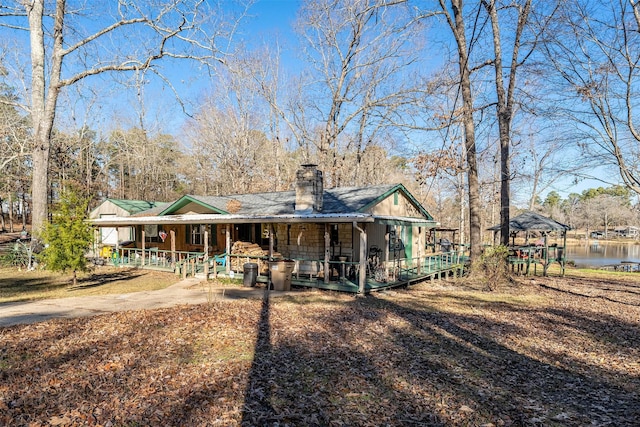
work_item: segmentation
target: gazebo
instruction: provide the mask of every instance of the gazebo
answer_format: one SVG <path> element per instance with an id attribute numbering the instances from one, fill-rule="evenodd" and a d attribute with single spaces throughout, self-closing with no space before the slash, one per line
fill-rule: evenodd
<path id="1" fill-rule="evenodd" d="M 509 261 L 512 265 L 526 265 L 528 274 L 530 264 L 543 263 L 543 273 L 546 277 L 548 267 L 552 262 L 556 261 L 560 264 L 562 275 L 564 275 L 566 258 L 566 245 L 567 233 L 571 228 L 550 218 L 544 216 L 530 211 L 526 211 L 521 214 L 513 218 L 509 222 L 509 229 L 512 240 L 512 245 L 513 255 L 510 254 Z M 542 245 L 528 245 L 528 235 L 524 246 L 516 247 L 515 242 L 515 236 L 521 232 L 537 232 L 541 233 L 543 237 L 543 241 Z M 562 247 L 555 245 L 549 247 L 548 240 L 548 234 L 551 232 L 560 232 L 563 239 Z M 494 240 L 500 230 L 500 225 L 496 225 L 488 229 L 494 232 Z"/>

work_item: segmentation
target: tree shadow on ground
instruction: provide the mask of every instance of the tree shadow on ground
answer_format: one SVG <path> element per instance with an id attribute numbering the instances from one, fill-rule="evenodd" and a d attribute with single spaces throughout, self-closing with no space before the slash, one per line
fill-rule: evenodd
<path id="1" fill-rule="evenodd" d="M 84 326 L 81 320 L 51 322 L 42 326 L 43 332 L 35 335 L 33 327 L 15 327 L 6 354 L 0 350 L 0 379 L 7 391 L 0 398 L 0 404 L 27 424 L 76 408 L 93 408 L 84 423 L 123 425 L 176 425 L 315 426 L 352 425 L 424 426 L 463 425 L 635 425 L 640 416 L 640 377 L 616 378 L 615 366 L 596 365 L 552 345 L 538 347 L 540 339 L 582 339 L 599 346 L 604 332 L 617 328 L 619 340 L 612 342 L 611 353 L 637 355 L 640 337 L 639 324 L 613 316 L 598 316 L 596 311 L 488 301 L 469 295 L 460 295 L 460 309 L 410 291 L 396 296 L 374 295 L 362 298 L 341 297 L 327 303 L 314 297 L 274 298 L 266 290 L 262 301 L 240 301 L 161 310 L 125 313 L 93 318 Z M 237 351 L 239 339 L 247 343 L 247 360 L 232 354 L 207 353 L 216 342 Z"/>
<path id="2" fill-rule="evenodd" d="M 132 280 L 143 275 L 144 273 L 140 271 L 132 270 L 126 270 L 108 273 L 91 274 L 90 276 L 83 278 L 77 280 L 78 284 L 75 286 L 70 286 L 68 290 L 76 290 L 99 287 L 115 282 Z"/>
<path id="3" fill-rule="evenodd" d="M 278 309 L 261 318 L 254 362 L 249 374 L 242 425 L 331 425 L 339 420 L 347 425 L 364 425 L 374 420 L 377 425 L 430 425 L 491 423 L 525 425 L 548 424 L 590 424 L 632 425 L 640 416 L 640 400 L 636 392 L 629 392 L 639 385 L 637 377 L 631 386 L 624 388 L 610 380 L 614 374 L 566 354 L 561 364 L 546 362 L 507 346 L 489 333 L 477 331 L 509 331 L 510 336 L 517 337 L 519 327 L 470 315 L 439 312 L 435 306 L 427 310 L 409 307 L 391 300 L 368 296 L 326 313 L 316 314 L 313 310 L 301 311 L 299 321 L 307 325 L 305 332 L 287 333 L 278 328 Z M 549 315 L 570 322 L 578 335 L 583 329 L 591 333 L 609 326 L 615 319 L 591 319 L 560 310 L 550 310 Z M 637 339 L 633 339 L 616 350 L 623 351 L 636 348 Z M 499 303 L 500 310 L 523 310 L 521 306 Z M 637 330 L 637 325 L 617 325 L 619 329 Z M 631 340 L 636 334 L 632 331 L 626 337 Z"/>
<path id="4" fill-rule="evenodd" d="M 32 294 L 38 294 L 44 292 L 65 289 L 71 291 L 104 286 L 115 282 L 132 280 L 144 274 L 143 272 L 132 270 L 124 270 L 120 271 L 107 273 L 94 273 L 89 276 L 79 278 L 76 286 L 71 286 L 72 278 L 66 275 L 52 274 L 44 276 L 34 276 L 27 274 L 22 276 L 0 279 L 0 294 L 4 297 L 12 300 L 12 302 L 19 302 L 32 300 Z"/>
<path id="5" fill-rule="evenodd" d="M 48 290 L 64 288 L 68 286 L 69 282 L 61 278 L 54 281 L 52 281 L 51 277 L 33 277 L 25 276 L 18 278 L 13 278 L 10 280 L 4 279 L 0 279 L 0 293 L 7 297 L 14 297 L 27 292 L 40 292 Z"/>
<path id="6" fill-rule="evenodd" d="M 359 346 L 363 343 L 350 340 L 350 336 L 354 331 L 347 325 L 360 324 L 364 318 L 376 322 L 384 314 L 377 311 L 354 310 L 352 304 L 336 309 L 330 317 L 301 311 L 300 323 L 293 333 L 288 333 L 279 317 L 283 313 L 281 309 L 274 310 L 265 294 L 252 366 L 249 372 L 242 415 L 241 426 L 304 425 L 446 425 L 429 402 L 408 390 L 397 389 L 392 378 L 388 377 L 368 351 Z M 361 303 L 355 302 L 357 308 Z"/>

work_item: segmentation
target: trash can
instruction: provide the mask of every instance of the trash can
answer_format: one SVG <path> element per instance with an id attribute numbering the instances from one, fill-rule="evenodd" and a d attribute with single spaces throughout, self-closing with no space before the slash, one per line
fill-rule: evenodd
<path id="1" fill-rule="evenodd" d="M 243 266 L 243 271 L 244 275 L 243 280 L 243 286 L 248 287 L 254 287 L 256 286 L 258 271 L 258 264 L 254 263 L 245 263 Z"/>
<path id="2" fill-rule="evenodd" d="M 288 260 L 282 260 L 280 261 L 275 261 L 270 263 L 271 281 L 273 285 L 273 290 L 280 291 L 288 291 L 291 289 L 292 273 L 295 266 L 295 262 Z"/>

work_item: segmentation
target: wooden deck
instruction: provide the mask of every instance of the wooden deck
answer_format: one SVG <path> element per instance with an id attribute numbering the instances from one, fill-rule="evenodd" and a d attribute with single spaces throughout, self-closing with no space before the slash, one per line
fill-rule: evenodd
<path id="1" fill-rule="evenodd" d="M 376 280 L 373 273 L 368 271 L 365 283 L 365 293 L 369 293 L 393 288 L 402 287 L 430 279 L 440 278 L 452 275 L 459 276 L 463 274 L 466 256 L 455 253 L 446 253 L 421 258 L 396 260 L 390 263 L 388 278 L 384 280 Z M 358 276 L 349 278 L 333 276 L 327 283 L 323 278 L 308 275 L 304 276 L 292 273 L 291 285 L 295 287 L 303 287 L 344 292 L 353 293 L 359 293 Z M 257 281 L 261 283 L 267 283 L 269 279 L 267 275 L 259 275 Z M 338 262 L 332 262 L 337 268 L 342 264 Z"/>
<path id="2" fill-rule="evenodd" d="M 100 258 L 113 265 L 173 272 L 183 277 L 208 274 L 208 279 L 217 276 L 243 278 L 243 271 L 235 271 L 228 268 L 226 262 L 231 265 L 240 266 L 248 262 L 268 263 L 268 259 L 252 257 L 238 256 L 240 262 L 230 262 L 230 257 L 209 257 L 205 260 L 204 253 L 169 253 L 147 250 L 143 257 L 141 249 L 121 249 L 116 256 L 111 252 L 108 257 Z M 409 259 L 398 259 L 375 265 L 368 265 L 365 283 L 365 293 L 410 285 L 424 280 L 462 274 L 467 257 L 456 252 L 450 252 Z M 359 293 L 359 263 L 339 261 L 331 261 L 329 267 L 332 274 L 329 281 L 325 281 L 321 272 L 323 260 L 304 260 L 294 260 L 296 266 L 291 279 L 291 286 L 305 287 L 353 293 Z M 269 281 L 268 271 L 265 275 L 265 266 L 257 277 L 257 282 L 265 283 Z M 314 272 L 310 274 L 304 266 L 315 265 Z"/>

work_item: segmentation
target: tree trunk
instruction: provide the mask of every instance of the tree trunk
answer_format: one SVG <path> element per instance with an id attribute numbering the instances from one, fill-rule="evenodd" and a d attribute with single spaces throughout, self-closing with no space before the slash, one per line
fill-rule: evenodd
<path id="1" fill-rule="evenodd" d="M 9 225 L 9 230 L 12 234 L 14 232 L 13 215 L 13 202 L 11 193 L 9 193 L 8 202 Z"/>
<path id="2" fill-rule="evenodd" d="M 499 130 L 501 171 L 500 210 L 500 219 L 501 245 L 509 246 L 510 194 L 510 147 L 511 125 L 514 106 L 513 102 L 517 70 L 520 65 L 518 58 L 521 36 L 528 18 L 531 0 L 527 0 L 523 8 L 515 5 L 518 9 L 518 22 L 513 44 L 512 56 L 509 71 L 508 87 L 505 91 L 503 72 L 501 31 L 498 20 L 498 13 L 496 9 L 495 0 L 488 1 L 484 0 L 483 4 L 489 15 L 492 25 L 494 52 L 494 59 L 495 81 L 497 100 L 497 114 Z"/>
<path id="3" fill-rule="evenodd" d="M 33 204 L 32 213 L 32 233 L 37 236 L 44 227 L 48 217 L 48 202 L 49 182 L 48 175 L 50 152 L 50 139 L 55 117 L 55 110 L 58 98 L 61 68 L 63 54 L 62 37 L 62 32 L 64 20 L 65 0 L 57 0 L 53 31 L 53 48 L 48 82 L 49 86 L 47 91 L 47 80 L 45 76 L 45 47 L 43 23 L 44 5 L 44 0 L 35 0 L 25 5 L 29 21 L 32 70 L 32 116 L 34 131 L 32 195 Z"/>
<path id="4" fill-rule="evenodd" d="M 1 230 L 2 232 L 6 231 L 5 223 L 5 219 L 4 214 L 2 207 L 2 199 L 0 196 L 0 222 Z"/>
<path id="5" fill-rule="evenodd" d="M 463 123 L 466 153 L 469 217 L 470 260 L 477 260 L 482 254 L 481 238 L 480 205 L 480 198 L 475 133 L 475 125 L 473 115 L 473 94 L 472 96 L 469 62 L 462 5 L 462 0 L 452 0 L 451 3 L 453 11 L 454 21 L 449 23 L 457 43 L 459 60 L 460 88 L 463 101 Z"/>

